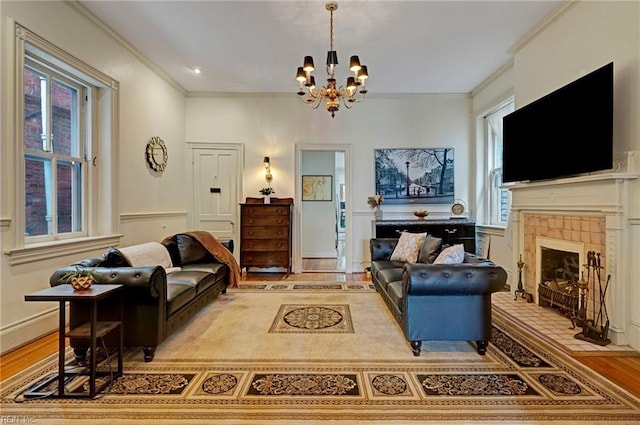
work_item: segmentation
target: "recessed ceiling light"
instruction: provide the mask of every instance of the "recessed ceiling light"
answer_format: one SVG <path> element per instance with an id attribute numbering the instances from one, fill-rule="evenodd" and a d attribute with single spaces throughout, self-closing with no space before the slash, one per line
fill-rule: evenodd
<path id="1" fill-rule="evenodd" d="M 195 67 L 194 69 L 193 67 L 193 72 L 196 74 L 201 74 L 201 69 L 197 67 Z"/>

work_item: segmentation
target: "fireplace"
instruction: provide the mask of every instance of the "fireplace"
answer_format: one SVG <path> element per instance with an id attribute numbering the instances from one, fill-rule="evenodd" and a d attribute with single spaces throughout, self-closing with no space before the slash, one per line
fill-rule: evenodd
<path id="1" fill-rule="evenodd" d="M 526 293 L 539 303 L 538 285 L 541 281 L 541 273 L 538 269 L 541 256 L 536 247 L 538 238 L 556 239 L 571 243 L 584 244 L 582 249 L 550 248 L 582 253 L 584 257 L 579 259 L 581 279 L 583 270 L 585 280 L 591 281 L 585 307 L 589 310 L 588 317 L 598 316 L 600 306 L 604 300 L 610 320 L 609 335 L 613 343 L 620 345 L 628 344 L 640 350 L 640 313 L 630 307 L 630 297 L 636 299 L 638 295 L 638 246 L 636 241 L 640 239 L 640 220 L 633 218 L 640 204 L 632 202 L 632 189 L 640 183 L 639 174 L 611 173 L 576 177 L 551 181 L 516 184 L 509 186 L 512 196 L 509 226 L 507 234 L 512 235 L 512 250 L 511 283 L 520 257 L 523 263 L 523 285 Z M 593 284 L 593 272 L 590 280 L 587 275 L 587 256 L 597 257 L 599 276 Z M 628 156 L 629 170 L 640 169 L 640 163 L 633 162 L 634 156 Z"/>
<path id="2" fill-rule="evenodd" d="M 576 315 L 579 307 L 579 299 L 578 282 L 581 277 L 581 266 L 584 262 L 584 244 L 575 242 L 542 237 L 536 237 L 536 257 L 537 261 L 536 272 L 538 287 L 538 302 L 540 306 L 555 309 L 570 318 Z"/>

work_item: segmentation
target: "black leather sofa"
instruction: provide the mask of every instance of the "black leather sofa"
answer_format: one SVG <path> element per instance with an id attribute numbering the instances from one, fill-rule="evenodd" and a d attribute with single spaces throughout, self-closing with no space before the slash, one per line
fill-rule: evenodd
<path id="1" fill-rule="evenodd" d="M 132 267 L 126 257 L 116 248 L 110 248 L 100 257 L 90 258 L 74 263 L 69 267 L 56 270 L 50 277 L 50 285 L 54 286 L 66 283 L 63 278 L 66 273 L 77 268 L 89 268 L 93 270 L 95 284 L 122 284 L 126 287 L 123 296 L 123 310 L 124 346 L 143 347 L 145 361 L 150 362 L 154 356 L 156 347 L 204 306 L 226 291 L 230 281 L 230 271 L 228 266 L 217 260 L 196 239 L 184 234 L 177 234 L 162 243 L 169 252 L 173 265 L 182 269 L 167 275 L 164 268 L 159 266 L 147 267 Z M 70 305 L 69 323 L 72 328 L 88 321 L 89 313 L 86 303 L 72 303 Z M 98 310 L 102 320 L 114 320 L 118 317 L 119 309 L 117 303 L 109 298 L 99 302 Z M 70 343 L 79 362 L 85 359 L 88 349 L 85 341 L 71 338 Z M 233 252 L 233 240 L 222 243 L 229 251 Z"/>
<path id="2" fill-rule="evenodd" d="M 484 355 L 491 336 L 492 327 L 491 308 L 491 294 L 503 290 L 507 280 L 507 274 L 503 268 L 484 258 L 465 252 L 464 262 L 459 264 L 432 264 L 440 249 L 438 239 L 428 237 L 416 264 L 389 260 L 398 240 L 391 238 L 375 238 L 370 240 L 371 264 L 371 272 L 373 283 L 401 328 L 410 344 L 414 355 L 419 356 L 423 341 L 436 340 L 455 341 L 476 341 L 477 353 Z"/>

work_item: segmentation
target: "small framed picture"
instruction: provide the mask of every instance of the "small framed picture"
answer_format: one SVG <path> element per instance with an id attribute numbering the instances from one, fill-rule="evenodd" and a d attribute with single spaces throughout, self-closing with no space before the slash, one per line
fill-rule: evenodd
<path id="1" fill-rule="evenodd" d="M 332 180 L 333 176 L 329 175 L 302 175 L 302 201 L 333 201 L 333 187 Z"/>

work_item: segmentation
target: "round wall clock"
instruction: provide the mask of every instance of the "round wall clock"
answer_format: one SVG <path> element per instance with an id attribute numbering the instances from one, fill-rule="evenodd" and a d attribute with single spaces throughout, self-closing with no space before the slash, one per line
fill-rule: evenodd
<path id="1" fill-rule="evenodd" d="M 148 141 L 146 148 L 146 158 L 149 165 L 153 170 L 157 172 L 162 171 L 166 168 L 168 157 L 168 152 L 165 144 L 161 138 L 154 136 Z"/>
<path id="2" fill-rule="evenodd" d="M 461 200 L 456 200 L 452 203 L 451 208 L 452 218 L 466 218 L 466 207 L 465 203 Z"/>

